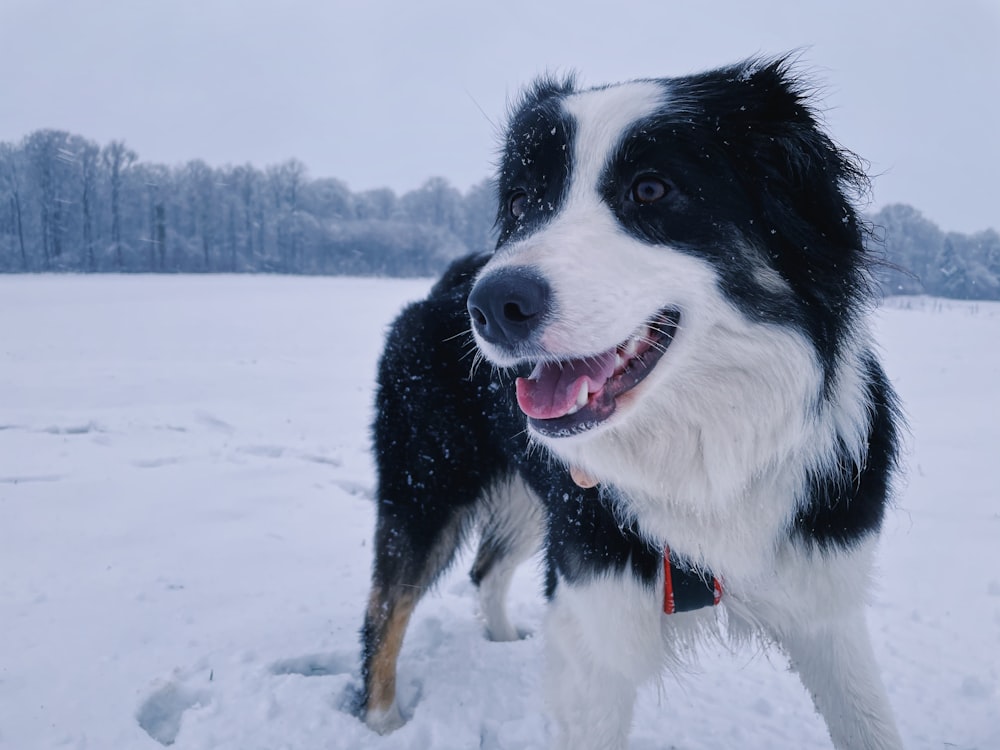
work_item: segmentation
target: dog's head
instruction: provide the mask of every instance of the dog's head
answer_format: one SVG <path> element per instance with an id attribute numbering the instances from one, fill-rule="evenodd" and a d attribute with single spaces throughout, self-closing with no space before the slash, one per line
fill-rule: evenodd
<path id="1" fill-rule="evenodd" d="M 505 137 L 498 179 L 498 246 L 470 293 L 468 306 L 476 341 L 484 356 L 497 366 L 532 365 L 532 374 L 517 381 L 517 398 L 534 435 L 550 444 L 579 441 L 625 425 L 650 406 L 653 392 L 661 412 L 670 399 L 687 399 L 686 412 L 712 402 L 713 394 L 735 400 L 747 394 L 733 380 L 779 378 L 768 387 L 781 389 L 792 374 L 769 372 L 772 357 L 785 357 L 814 375 L 803 392 L 828 379 L 835 370 L 852 309 L 864 287 L 862 230 L 849 196 L 866 183 L 853 157 L 837 148 L 821 129 L 787 60 L 751 62 L 691 77 L 639 81 L 578 91 L 571 80 L 536 82 L 513 113 Z"/>

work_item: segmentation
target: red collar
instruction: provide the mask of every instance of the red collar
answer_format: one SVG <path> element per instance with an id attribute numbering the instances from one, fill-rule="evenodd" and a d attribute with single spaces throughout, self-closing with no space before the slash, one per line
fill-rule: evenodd
<path id="1" fill-rule="evenodd" d="M 720 581 L 709 573 L 700 573 L 695 570 L 681 558 L 671 553 L 669 547 L 665 547 L 664 556 L 664 588 L 663 611 L 667 614 L 689 611 L 719 604 L 722 594 L 722 586 Z M 598 480 L 587 472 L 575 466 L 569 466 L 569 473 L 574 483 L 585 490 L 597 486 Z"/>

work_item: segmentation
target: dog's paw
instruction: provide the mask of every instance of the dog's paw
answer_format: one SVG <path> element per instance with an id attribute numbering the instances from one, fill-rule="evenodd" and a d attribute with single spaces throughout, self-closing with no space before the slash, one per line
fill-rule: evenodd
<path id="1" fill-rule="evenodd" d="M 364 720 L 367 726 L 378 734 L 383 735 L 388 734 L 400 728 L 406 723 L 401 713 L 397 702 L 393 701 L 388 708 L 367 710 L 364 715 Z"/>
<path id="2" fill-rule="evenodd" d="M 527 639 L 532 637 L 533 633 L 531 630 L 521 629 L 517 628 L 508 621 L 501 624 L 493 624 L 487 623 L 485 630 L 486 638 L 493 642 L 513 642 Z"/>
<path id="3" fill-rule="evenodd" d="M 487 623 L 486 628 L 486 635 L 489 640 L 495 642 L 507 642 L 516 641 L 521 639 L 521 635 L 515 627 L 508 621 L 500 622 Z"/>

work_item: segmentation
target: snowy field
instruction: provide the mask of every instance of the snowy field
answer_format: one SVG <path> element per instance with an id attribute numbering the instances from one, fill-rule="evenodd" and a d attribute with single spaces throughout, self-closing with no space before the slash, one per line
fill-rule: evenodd
<path id="1" fill-rule="evenodd" d="M 373 376 L 384 328 L 404 302 L 424 294 L 428 282 L 326 278 L 0 276 L 0 749 L 269 750 L 543 748 L 549 730 L 540 711 L 541 639 L 499 645 L 484 640 L 465 558 L 416 611 L 400 660 L 400 692 L 409 723 L 391 737 L 376 737 L 345 709 L 358 680 L 357 635 L 367 591 L 371 548 L 373 467 L 367 448 Z M 888 369 L 904 399 L 911 423 L 908 478 L 888 521 L 880 554 L 881 585 L 869 614 L 877 654 L 908 748 L 997 750 L 1000 737 L 1000 304 L 891 299 L 877 317 Z M 824 727 L 779 653 L 706 652 L 701 669 L 642 692 L 631 744 L 632 750 L 753 750 L 830 748 Z M 517 626 L 537 634 L 544 614 L 537 565 L 528 564 L 515 581 L 512 609 Z"/>

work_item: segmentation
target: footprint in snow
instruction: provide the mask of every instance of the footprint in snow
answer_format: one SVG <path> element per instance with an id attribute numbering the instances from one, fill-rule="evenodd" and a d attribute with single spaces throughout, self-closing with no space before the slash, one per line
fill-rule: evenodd
<path id="1" fill-rule="evenodd" d="M 334 704 L 340 711 L 360 718 L 362 694 L 361 684 L 357 674 L 358 667 L 356 655 L 348 655 L 333 653 L 322 654 L 318 653 L 284 659 L 271 663 L 270 672 L 275 676 L 296 675 L 307 677 L 339 677 L 342 687 L 335 692 Z M 405 705 L 411 709 L 419 700 L 419 686 L 408 685 L 400 685 L 400 691 L 406 699 Z"/>
<path id="2" fill-rule="evenodd" d="M 206 706 L 211 703 L 211 694 L 206 690 L 200 690 L 170 682 L 154 691 L 141 705 L 136 714 L 136 718 L 141 728 L 153 739 L 165 746 L 173 745 L 180 730 L 183 716 L 186 711 Z"/>
<path id="3" fill-rule="evenodd" d="M 275 675 L 284 675 L 295 674 L 308 677 L 321 676 L 329 676 L 343 674 L 350 674 L 355 668 L 355 658 L 333 653 L 331 654 L 311 654 L 279 660 L 273 663 L 270 668 L 271 673 Z"/>

